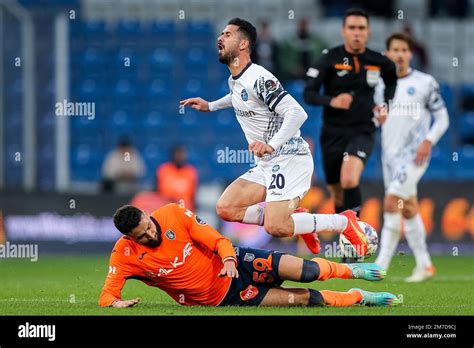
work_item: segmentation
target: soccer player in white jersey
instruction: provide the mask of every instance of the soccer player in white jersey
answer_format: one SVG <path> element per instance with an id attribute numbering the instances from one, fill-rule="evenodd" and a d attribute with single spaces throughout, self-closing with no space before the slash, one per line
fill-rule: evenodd
<path id="1" fill-rule="evenodd" d="M 266 231 L 276 237 L 285 237 L 301 235 L 309 249 L 314 253 L 319 252 L 320 247 L 317 232 L 330 231 L 344 234 L 358 250 L 360 255 L 365 255 L 367 250 L 367 240 L 357 221 L 356 213 L 349 210 L 339 214 L 314 214 L 298 211 L 299 200 L 306 194 L 310 187 L 313 170 L 313 159 L 307 143 L 300 135 L 300 128 L 306 119 L 307 114 L 291 95 L 286 92 L 276 77 L 264 68 L 251 62 L 250 54 L 256 42 L 257 34 L 255 27 L 250 23 L 238 17 L 230 20 L 218 38 L 217 42 L 219 61 L 228 66 L 231 74 L 228 80 L 230 93 L 220 99 L 213 102 L 206 101 L 201 98 L 191 98 L 181 101 L 181 105 L 188 106 L 200 111 L 207 112 L 233 107 L 249 145 L 249 150 L 256 156 L 257 164 L 227 187 L 217 203 L 216 208 L 218 215 L 224 220 L 264 226 Z M 265 208 L 258 204 L 266 201 Z"/>
<path id="2" fill-rule="evenodd" d="M 388 37 L 386 41 L 386 55 L 396 64 L 398 79 L 396 92 L 393 100 L 389 108 L 389 114 L 382 126 L 382 153 L 383 173 L 385 188 L 384 211 L 384 221 L 381 236 L 381 243 L 376 263 L 387 270 L 394 254 L 400 238 L 401 224 L 403 218 L 404 233 L 408 243 L 414 254 L 416 261 L 416 266 L 411 276 L 406 279 L 407 282 L 419 282 L 434 276 L 435 272 L 426 244 L 426 231 L 419 210 L 417 195 L 417 184 L 427 169 L 432 148 L 446 131 L 449 125 L 449 117 L 443 100 L 439 92 L 439 85 L 432 76 L 409 67 L 412 56 L 412 42 L 406 34 L 396 33 Z M 377 88 L 376 96 L 380 97 L 383 90 L 383 81 Z M 431 126 L 431 115 L 435 119 Z"/>

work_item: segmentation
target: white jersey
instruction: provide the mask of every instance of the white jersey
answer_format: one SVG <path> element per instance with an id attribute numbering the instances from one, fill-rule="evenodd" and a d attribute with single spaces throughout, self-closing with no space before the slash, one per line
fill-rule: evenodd
<path id="1" fill-rule="evenodd" d="M 439 86 L 435 79 L 430 75 L 416 70 L 409 70 L 408 75 L 398 79 L 396 91 L 395 95 L 389 106 L 389 113 L 386 121 L 382 126 L 382 155 L 384 160 L 389 161 L 401 156 L 405 158 L 410 157 L 415 157 L 416 151 L 420 144 L 424 139 L 428 139 L 435 143 L 445 130 L 440 134 L 430 134 L 431 115 L 437 111 L 445 108 L 444 102 L 439 92 Z M 377 103 L 383 95 L 383 82 L 382 80 L 376 88 L 375 98 Z"/>
<path id="2" fill-rule="evenodd" d="M 230 100 L 232 105 L 222 105 L 216 108 L 210 105 L 211 112 L 224 106 L 233 107 L 238 121 L 239 122 L 249 144 L 255 141 L 260 141 L 268 144 L 275 148 L 275 152 L 270 155 L 265 155 L 262 159 L 266 160 L 282 154 L 293 154 L 302 155 L 310 153 L 309 146 L 301 136 L 299 128 L 294 130 L 293 134 L 290 134 L 287 141 L 281 145 L 275 140 L 272 144 L 272 140 L 283 124 L 284 118 L 282 111 L 288 110 L 294 112 L 306 114 L 299 104 L 294 99 L 282 86 L 276 77 L 263 67 L 250 62 L 237 76 L 230 76 L 228 82 L 230 93 L 230 97 L 224 97 L 222 103 L 225 104 Z"/>

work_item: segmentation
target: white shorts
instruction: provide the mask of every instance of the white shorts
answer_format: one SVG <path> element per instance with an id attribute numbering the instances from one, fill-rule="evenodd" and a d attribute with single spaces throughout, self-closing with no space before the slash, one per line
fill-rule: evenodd
<path id="1" fill-rule="evenodd" d="M 405 158 L 407 159 L 389 160 L 382 160 L 385 191 L 386 194 L 391 194 L 401 198 L 401 199 L 406 200 L 417 195 L 417 184 L 426 171 L 429 164 L 429 160 L 421 166 L 417 166 L 414 162 L 414 158 Z"/>
<path id="2" fill-rule="evenodd" d="M 260 160 L 256 166 L 239 177 L 241 178 L 267 187 L 266 202 L 290 200 L 298 197 L 303 198 L 310 188 L 314 165 L 311 154 L 301 155 L 295 155 L 280 155 L 268 160 Z"/>

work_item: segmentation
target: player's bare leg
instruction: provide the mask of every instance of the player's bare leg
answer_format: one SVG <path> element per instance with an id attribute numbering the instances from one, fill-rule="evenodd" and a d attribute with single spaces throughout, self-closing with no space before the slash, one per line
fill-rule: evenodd
<path id="1" fill-rule="evenodd" d="M 266 231 L 270 234 L 276 237 L 290 237 L 294 235 L 295 227 L 294 221 L 291 216 L 297 207 L 299 202 L 299 198 L 294 198 L 296 199 L 282 201 L 272 202 L 267 202 L 265 208 L 264 226 Z M 305 231 L 310 233 L 311 231 Z"/>
<path id="2" fill-rule="evenodd" d="M 360 210 L 362 201 L 361 192 L 359 187 L 360 179 L 362 173 L 364 168 L 364 164 L 362 160 L 358 157 L 351 155 L 347 155 L 349 156 L 344 156 L 341 167 L 340 181 L 341 187 L 343 190 L 343 207 L 345 211 L 349 209 L 358 212 Z"/>
<path id="3" fill-rule="evenodd" d="M 264 202 L 266 195 L 266 187 L 262 185 L 240 178 L 238 178 L 228 186 L 219 199 L 216 205 L 216 211 L 220 218 L 227 221 L 248 223 L 251 224 L 263 225 L 264 209 L 257 203 Z"/>

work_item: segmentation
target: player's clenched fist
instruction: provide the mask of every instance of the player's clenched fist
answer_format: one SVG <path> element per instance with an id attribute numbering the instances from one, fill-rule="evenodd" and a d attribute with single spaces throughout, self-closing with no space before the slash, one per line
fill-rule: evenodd
<path id="1" fill-rule="evenodd" d="M 225 261 L 222 269 L 219 274 L 219 277 L 222 277 L 227 276 L 231 278 L 238 278 L 239 276 L 238 272 L 236 268 L 236 264 L 235 261 L 231 260 L 227 260 L 229 261 Z"/>
<path id="2" fill-rule="evenodd" d="M 192 108 L 202 112 L 209 112 L 209 102 L 199 97 L 195 97 L 197 98 L 190 98 L 180 101 L 180 105 L 185 106 L 191 106 Z"/>
<path id="3" fill-rule="evenodd" d="M 271 146 L 262 142 L 258 141 L 253 141 L 249 146 L 249 151 L 258 157 L 261 157 L 266 154 L 271 154 L 274 150 Z"/>
<path id="4" fill-rule="evenodd" d="M 117 300 L 112 303 L 112 307 L 117 308 L 123 308 L 132 307 L 139 303 L 140 299 L 138 298 L 134 298 L 136 299 L 128 300 Z"/>
<path id="5" fill-rule="evenodd" d="M 342 93 L 332 98 L 330 102 L 330 106 L 334 108 L 348 110 L 350 107 L 352 103 L 353 99 L 352 95 L 348 93 Z"/>

